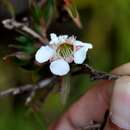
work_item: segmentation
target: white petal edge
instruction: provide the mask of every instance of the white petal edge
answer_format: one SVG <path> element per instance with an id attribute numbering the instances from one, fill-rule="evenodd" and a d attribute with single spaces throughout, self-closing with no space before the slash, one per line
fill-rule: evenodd
<path id="1" fill-rule="evenodd" d="M 58 44 L 59 40 L 56 34 L 55 33 L 51 33 L 50 35 L 51 41 L 50 40 L 49 44 Z"/>
<path id="2" fill-rule="evenodd" d="M 60 43 L 61 43 L 65 42 L 68 38 L 68 35 L 60 35 L 58 38 Z"/>
<path id="3" fill-rule="evenodd" d="M 58 38 L 56 34 L 54 33 L 52 33 L 50 34 L 51 40 L 56 39 Z"/>
<path id="4" fill-rule="evenodd" d="M 43 63 L 49 60 L 54 54 L 54 50 L 48 46 L 43 46 L 36 52 L 35 59 L 36 61 L 40 63 Z"/>
<path id="5" fill-rule="evenodd" d="M 50 64 L 50 69 L 53 74 L 56 75 L 61 76 L 65 75 L 70 71 L 70 67 L 68 63 L 64 60 L 63 59 L 59 59 L 54 61 Z"/>
<path id="6" fill-rule="evenodd" d="M 74 43 L 75 46 L 85 46 L 87 48 L 92 49 L 93 47 L 91 43 L 84 43 L 80 41 L 76 40 Z"/>
<path id="7" fill-rule="evenodd" d="M 81 47 L 78 51 L 74 52 L 74 62 L 77 64 L 81 64 L 85 61 L 87 53 L 87 52 L 89 48 L 83 47 Z"/>

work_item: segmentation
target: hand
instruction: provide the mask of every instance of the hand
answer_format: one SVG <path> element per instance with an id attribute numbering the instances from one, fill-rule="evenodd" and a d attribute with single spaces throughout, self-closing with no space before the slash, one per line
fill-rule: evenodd
<path id="1" fill-rule="evenodd" d="M 73 104 L 65 114 L 48 129 L 51 130 L 80 130 L 80 128 L 85 128 L 92 120 L 98 122 L 103 122 L 104 118 L 104 115 L 107 110 L 109 110 L 109 116 L 107 120 L 107 122 L 104 128 L 104 130 L 117 130 L 122 128 L 123 129 L 128 129 L 130 130 L 130 76 L 122 76 L 122 77 L 115 81 L 101 81 L 95 84 L 91 89 L 87 91 L 85 95 L 80 98 L 77 102 Z M 126 75 L 130 74 L 130 63 L 128 63 L 123 65 L 112 71 L 113 73 Z"/>

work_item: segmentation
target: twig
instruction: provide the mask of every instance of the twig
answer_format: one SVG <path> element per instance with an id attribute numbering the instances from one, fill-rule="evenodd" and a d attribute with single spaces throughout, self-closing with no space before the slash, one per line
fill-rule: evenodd
<path id="1" fill-rule="evenodd" d="M 82 70 L 90 75 L 90 77 L 94 80 L 101 80 L 99 79 L 106 80 L 114 80 L 118 79 L 121 75 L 116 75 L 104 72 L 93 69 L 92 67 L 87 64 L 83 64 L 82 66 Z"/>
<path id="2" fill-rule="evenodd" d="M 28 96 L 26 100 L 25 105 L 29 105 L 29 104 L 32 100 L 36 93 L 37 92 L 33 90 L 33 92 L 32 90 L 29 96 Z"/>
<path id="3" fill-rule="evenodd" d="M 5 19 L 7 20 L 3 20 L 2 22 L 5 28 L 6 28 L 10 30 L 14 29 L 22 31 L 27 33 L 34 37 L 34 38 L 39 39 L 40 42 L 45 42 L 45 41 L 42 36 L 30 28 L 24 24 L 17 21 L 13 19 Z"/>
<path id="4" fill-rule="evenodd" d="M 33 85 L 31 84 L 30 84 L 16 88 L 13 88 L 0 92 L 0 97 L 12 95 L 12 96 L 23 93 L 24 92 L 31 91 L 31 92 L 41 89 L 45 87 L 51 83 L 53 83 L 57 81 L 56 79 L 55 81 L 56 77 L 52 77 L 54 78 L 48 78 L 50 79 L 43 80 L 38 83 Z M 90 66 L 88 64 L 84 64 L 78 67 L 80 68 L 74 72 L 72 72 L 72 75 L 83 73 L 87 74 L 92 78 L 90 79 L 97 80 L 115 80 L 119 78 L 119 77 L 123 75 L 116 75 L 104 72 L 98 71 L 94 69 Z M 32 93 L 32 96 L 30 96 L 27 100 L 28 103 L 28 99 L 30 101 L 32 97 L 33 95 Z"/>
<path id="5" fill-rule="evenodd" d="M 122 76 L 123 75 L 117 75 L 104 72 L 100 71 L 97 70 L 93 68 L 87 64 L 82 64 L 84 65 L 79 66 L 78 70 L 76 70 L 76 71 L 72 73 L 72 75 L 86 73 L 84 74 L 88 74 L 92 80 L 115 80 Z"/>
<path id="6" fill-rule="evenodd" d="M 54 77 L 47 79 L 43 80 L 38 83 L 33 85 L 34 84 L 30 84 L 16 88 L 13 88 L 0 92 L 0 97 L 7 96 L 12 95 L 10 96 L 14 96 L 25 92 L 32 91 L 34 91 L 44 88 L 50 84 L 55 82 L 56 81 L 56 77 Z"/>

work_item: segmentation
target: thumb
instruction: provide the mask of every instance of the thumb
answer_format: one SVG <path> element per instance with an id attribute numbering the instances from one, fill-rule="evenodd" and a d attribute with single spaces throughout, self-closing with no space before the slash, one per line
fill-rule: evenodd
<path id="1" fill-rule="evenodd" d="M 119 128 L 123 129 L 130 130 L 130 76 L 124 76 L 115 81 L 111 102 L 110 113 L 109 117 L 109 121 L 106 126 L 105 129 L 106 130 L 111 129 L 118 130 Z M 113 124 L 115 125 L 112 125 Z"/>

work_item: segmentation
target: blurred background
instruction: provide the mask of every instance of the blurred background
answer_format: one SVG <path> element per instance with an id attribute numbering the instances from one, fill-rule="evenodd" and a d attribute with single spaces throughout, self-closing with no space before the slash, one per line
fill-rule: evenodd
<path id="1" fill-rule="evenodd" d="M 96 69 L 109 72 L 112 69 L 124 63 L 129 62 L 130 58 L 130 11 L 129 7 L 130 3 L 130 0 L 83 0 L 75 0 L 80 16 L 83 25 L 83 29 L 78 29 L 71 20 L 62 23 L 53 21 L 49 28 L 48 33 L 53 32 L 59 34 L 63 34 L 76 35 L 81 41 L 88 42 L 92 43 L 94 48 L 89 52 L 89 64 L 96 68 Z M 89 87 L 93 82 L 85 75 L 81 75 L 79 76 L 75 76 L 70 84 L 72 85 L 70 95 L 66 106 L 62 106 L 60 99 L 60 95 L 54 91 L 48 97 L 44 102 L 42 106 L 42 113 L 33 113 L 31 109 L 25 105 L 25 100 L 26 94 L 13 97 L 6 97 L 0 98 L 0 130 L 45 130 L 49 124 L 57 118 L 75 101 L 86 92 Z M 9 88 L 18 86 L 29 83 L 32 83 L 32 72 L 20 68 L 15 65 L 8 62 L 4 62 L 3 59 L 4 56 L 10 53 L 10 48 L 8 48 L 8 45 L 16 42 L 15 39 L 16 34 L 15 31 L 9 31 L 0 24 L 0 90 L 4 90 Z M 28 0 L 11 0 L 16 10 L 18 19 L 20 19 L 27 14 L 28 4 Z M 8 12 L 4 6 L 0 5 L 0 21 L 6 18 L 9 18 L 10 16 Z"/>

